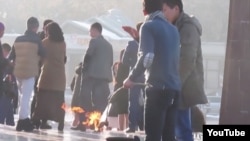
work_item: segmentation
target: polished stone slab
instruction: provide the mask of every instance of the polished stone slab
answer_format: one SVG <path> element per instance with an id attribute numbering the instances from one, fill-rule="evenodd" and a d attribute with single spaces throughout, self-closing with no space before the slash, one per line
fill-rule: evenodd
<path id="1" fill-rule="evenodd" d="M 137 132 L 133 134 L 125 134 L 124 132 L 120 131 L 110 131 L 96 132 L 92 130 L 89 129 L 85 132 L 70 130 L 68 125 L 65 127 L 64 132 L 61 132 L 57 131 L 57 126 L 56 122 L 54 125 L 52 122 L 53 129 L 47 130 L 35 130 L 32 132 L 16 132 L 15 127 L 3 125 L 0 125 L 0 141 L 106 141 L 107 136 L 108 137 L 131 137 L 131 138 L 135 135 L 139 136 L 143 141 L 145 134 L 142 132 Z"/>

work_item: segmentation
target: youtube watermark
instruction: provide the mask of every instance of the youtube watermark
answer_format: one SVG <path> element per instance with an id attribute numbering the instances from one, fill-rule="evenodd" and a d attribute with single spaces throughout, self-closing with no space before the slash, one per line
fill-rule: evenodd
<path id="1" fill-rule="evenodd" d="M 193 136 L 194 141 L 203 141 L 203 133 L 201 132 L 195 132 L 194 131 Z"/>
<path id="2" fill-rule="evenodd" d="M 203 141 L 211 141 L 211 139 L 227 139 L 231 138 L 239 140 L 250 140 L 250 125 L 203 125 L 203 133 L 202 138 L 203 136 Z"/>

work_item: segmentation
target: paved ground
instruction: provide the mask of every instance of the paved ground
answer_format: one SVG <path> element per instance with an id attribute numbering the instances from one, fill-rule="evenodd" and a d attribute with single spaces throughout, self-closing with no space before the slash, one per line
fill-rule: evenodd
<path id="1" fill-rule="evenodd" d="M 113 131 L 94 132 L 94 131 L 89 129 L 85 132 L 78 131 L 74 131 L 70 129 L 70 123 L 68 122 L 67 121 L 64 130 L 64 132 L 58 132 L 57 129 L 57 123 L 52 122 L 50 123 L 53 127 L 53 129 L 49 130 L 34 130 L 34 131 L 30 133 L 26 132 L 16 132 L 15 127 L 3 125 L 0 125 L 0 141 L 105 141 L 107 137 L 115 136 L 116 137 L 131 137 L 131 138 L 135 135 L 139 136 L 143 141 L 144 136 L 144 132 L 137 132 L 133 134 L 126 134 L 123 132 L 113 130 Z"/>
<path id="2" fill-rule="evenodd" d="M 143 141 L 145 134 L 142 132 L 137 132 L 133 134 L 125 134 L 124 132 L 118 131 L 112 130 L 114 131 L 104 131 L 100 133 L 95 132 L 91 130 L 87 130 L 86 132 L 76 131 L 71 130 L 70 127 L 72 116 L 68 114 L 66 118 L 64 132 L 58 132 L 57 129 L 57 123 L 52 122 L 50 123 L 53 127 L 53 129 L 49 130 L 35 130 L 31 133 L 23 132 L 17 132 L 14 127 L 2 125 L 0 125 L 0 141 L 106 141 L 106 138 L 109 137 L 113 136 L 118 137 L 116 136 L 123 137 L 132 137 L 135 135 L 139 136 Z M 216 118 L 212 117 L 207 117 L 207 124 L 216 124 L 218 123 Z M 195 141 L 199 141 L 201 140 L 197 140 Z"/>
<path id="3" fill-rule="evenodd" d="M 64 132 L 58 132 L 57 129 L 57 123 L 51 122 L 50 123 L 53 127 L 53 129 L 49 130 L 36 130 L 31 133 L 23 132 L 16 132 L 15 127 L 3 125 L 0 125 L 0 141 L 105 141 L 107 136 L 108 137 L 112 136 L 127 137 L 132 137 L 135 135 L 139 136 L 143 141 L 145 134 L 142 132 L 137 132 L 134 134 L 125 134 L 124 132 L 118 131 L 112 130 L 114 131 L 104 131 L 100 133 L 93 132 L 92 130 L 87 130 L 86 132 L 76 131 L 71 130 L 70 127 L 73 118 L 72 113 L 68 112 L 67 112 L 65 120 L 65 125 Z M 218 122 L 218 116 L 210 116 L 208 115 L 206 119 L 207 119 L 207 124 L 217 124 Z M 66 99 L 66 103 L 69 104 L 71 99 L 71 95 L 67 92 L 65 99 Z M 17 120 L 17 115 L 15 115 L 15 119 Z"/>

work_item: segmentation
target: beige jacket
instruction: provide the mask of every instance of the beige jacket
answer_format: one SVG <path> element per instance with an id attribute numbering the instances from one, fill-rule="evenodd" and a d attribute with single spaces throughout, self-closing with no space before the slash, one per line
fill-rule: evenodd
<path id="1" fill-rule="evenodd" d="M 38 89 L 53 90 L 60 91 L 64 91 L 66 86 L 66 82 L 65 65 L 66 50 L 66 46 L 65 42 L 55 42 L 51 41 L 47 38 L 45 38 L 42 42 L 44 49 L 45 47 L 46 54 L 45 58 L 44 58 L 42 67 L 41 68 L 41 73 L 38 80 L 38 84 L 37 85 Z"/>
<path id="2" fill-rule="evenodd" d="M 22 79 L 26 79 L 28 78 L 37 76 L 39 71 L 39 67 L 38 63 L 40 59 L 39 55 L 38 54 L 38 46 L 36 43 L 28 42 L 15 42 L 14 45 L 16 57 L 14 70 L 14 74 L 17 78 Z"/>

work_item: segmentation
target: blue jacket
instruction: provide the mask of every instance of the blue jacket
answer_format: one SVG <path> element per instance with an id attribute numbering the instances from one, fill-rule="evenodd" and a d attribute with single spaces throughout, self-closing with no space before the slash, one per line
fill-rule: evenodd
<path id="1" fill-rule="evenodd" d="M 137 60 L 138 48 L 138 42 L 134 40 L 130 41 L 129 41 L 127 46 L 126 46 L 124 54 L 122 60 L 122 62 L 128 66 L 132 69 L 134 67 Z"/>
<path id="2" fill-rule="evenodd" d="M 139 55 L 140 56 L 132 72 L 130 73 L 129 78 L 133 81 L 146 70 L 146 83 L 151 84 L 154 88 L 159 89 L 163 89 L 180 90 L 181 86 L 181 82 L 179 76 L 179 65 L 180 43 L 180 39 L 179 34 L 177 28 L 167 21 L 161 12 L 157 11 L 149 16 L 148 20 L 142 25 L 140 34 Z M 152 60 L 152 64 L 148 65 L 148 54 L 153 54 Z"/>
<path id="3" fill-rule="evenodd" d="M 131 40 L 133 41 L 129 41 L 124 53 L 122 60 L 122 63 L 125 64 L 125 65 L 130 67 L 130 70 L 132 70 L 135 65 L 137 61 L 138 51 L 139 46 L 137 41 L 135 40 Z M 143 82 L 145 81 L 144 74 L 141 75 L 134 81 L 139 82 Z"/>

